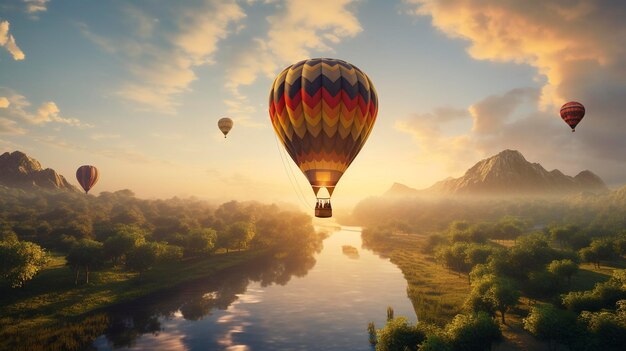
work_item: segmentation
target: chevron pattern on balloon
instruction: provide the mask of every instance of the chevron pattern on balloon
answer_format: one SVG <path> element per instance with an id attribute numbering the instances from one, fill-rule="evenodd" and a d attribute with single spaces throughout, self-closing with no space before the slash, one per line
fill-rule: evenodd
<path id="1" fill-rule="evenodd" d="M 375 88 L 367 75 L 358 68 L 342 60 L 322 58 L 301 61 L 288 67 L 277 76 L 272 86 L 269 98 L 269 112 L 273 127 L 291 157 L 307 177 L 316 194 L 320 187 L 327 187 L 330 194 L 341 177 L 363 146 L 369 135 L 375 122 L 378 110 L 378 100 Z"/>

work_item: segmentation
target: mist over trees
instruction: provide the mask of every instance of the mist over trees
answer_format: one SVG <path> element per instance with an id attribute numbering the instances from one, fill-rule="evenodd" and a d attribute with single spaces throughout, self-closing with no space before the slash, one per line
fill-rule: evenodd
<path id="1" fill-rule="evenodd" d="M 369 225 L 363 232 L 364 245 L 401 262 L 403 272 L 419 283 L 409 286 L 408 293 L 413 302 L 419 322 L 413 326 L 401 320 L 386 324 L 381 335 L 405 335 L 392 340 L 410 340 L 409 344 L 398 346 L 378 337 L 377 349 L 392 349 L 445 350 L 482 350 L 498 339 L 499 332 L 512 327 L 510 321 L 547 344 L 549 349 L 592 350 L 618 350 L 623 348 L 626 331 L 626 272 L 624 268 L 626 253 L 626 188 L 602 195 L 583 194 L 559 199 L 450 198 L 428 199 L 415 197 L 397 198 L 372 198 L 361 202 L 354 210 L 353 220 Z M 458 284 L 469 285 L 468 292 L 448 294 L 452 300 L 427 296 L 451 287 L 450 278 L 424 279 L 427 274 L 437 274 L 433 262 L 459 278 Z M 462 336 L 474 336 L 486 331 L 484 344 Z M 462 302 L 457 309 L 451 308 L 460 296 Z M 412 263 L 405 257 L 413 257 L 423 261 Z M 421 291 L 419 287 L 424 280 L 430 284 Z M 441 318 L 442 311 L 454 313 Z M 408 242 L 419 246 L 407 249 Z M 465 325 L 454 330 L 454 324 Z M 414 339 L 420 340 L 416 346 Z"/>
<path id="2" fill-rule="evenodd" d="M 508 217 L 511 221 L 511 227 L 504 225 L 499 229 L 499 234 L 509 238 L 519 235 L 519 227 L 540 228 L 554 224 L 563 226 L 556 232 L 552 233 L 561 244 L 576 245 L 579 238 L 568 234 L 582 232 L 593 237 L 601 237 L 626 229 L 626 187 L 618 190 L 598 195 L 587 193 L 556 198 L 518 197 L 443 197 L 395 197 L 385 196 L 368 198 L 356 204 L 351 217 L 343 219 L 347 222 L 352 222 L 371 228 L 378 226 L 393 227 L 401 231 L 428 232 L 445 230 L 453 221 L 486 222 L 492 223 Z"/>
<path id="3" fill-rule="evenodd" d="M 28 191 L 0 187 L 0 261 L 2 265 L 2 279 L 14 287 L 20 287 L 46 265 L 46 250 L 62 253 L 74 273 L 74 280 L 76 284 L 89 282 L 90 272 L 113 267 L 141 273 L 151 269 L 154 265 L 188 259 L 206 257 L 218 251 L 264 250 L 298 252 L 308 252 L 319 247 L 319 239 L 313 228 L 310 217 L 300 212 L 282 210 L 278 206 L 249 202 L 232 201 L 217 206 L 194 198 L 182 199 L 176 197 L 164 200 L 146 200 L 136 198 L 130 190 L 103 192 L 96 196 L 67 192 Z"/>

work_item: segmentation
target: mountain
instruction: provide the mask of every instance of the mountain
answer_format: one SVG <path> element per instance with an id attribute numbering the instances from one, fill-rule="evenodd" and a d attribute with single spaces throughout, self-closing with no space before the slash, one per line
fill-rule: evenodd
<path id="1" fill-rule="evenodd" d="M 420 193 L 420 191 L 399 183 L 394 183 L 388 191 L 383 195 L 388 196 L 409 196 L 416 195 Z"/>
<path id="2" fill-rule="evenodd" d="M 599 193 L 609 191 L 601 178 L 588 170 L 583 171 L 574 177 L 568 176 L 557 170 L 548 171 L 539 164 L 528 162 L 520 152 L 515 150 L 505 150 L 496 155 L 480 161 L 468 170 L 462 177 L 443 180 L 426 189 L 420 190 L 412 189 L 401 184 L 394 184 L 387 194 L 394 188 L 399 189 L 405 186 L 404 194 L 409 195 L 411 190 L 416 194 L 455 194 L 478 195 L 540 195 L 563 194 L 583 192 Z M 396 191 L 396 195 L 400 192 Z"/>
<path id="3" fill-rule="evenodd" d="M 36 160 L 19 151 L 15 151 L 11 153 L 7 152 L 0 155 L 0 185 L 17 188 L 30 189 L 51 189 L 73 191 L 80 191 L 75 187 L 68 183 L 66 179 L 55 171 L 49 168 L 43 169 L 40 163 Z"/>

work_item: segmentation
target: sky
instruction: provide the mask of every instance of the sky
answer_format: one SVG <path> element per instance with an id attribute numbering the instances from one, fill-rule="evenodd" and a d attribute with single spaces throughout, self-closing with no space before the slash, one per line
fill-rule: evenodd
<path id="1" fill-rule="evenodd" d="M 367 196 L 380 195 L 396 182 L 421 189 L 449 176 L 457 177 L 476 162 L 506 149 L 518 149 L 530 161 L 572 175 L 589 168 L 614 187 L 626 184 L 626 117 L 623 106 L 626 92 L 626 2 L 618 0 L 396 0 L 259 0 L 235 1 L 217 0 L 165 1 L 7 0 L 0 3 L 0 152 L 20 150 L 66 176 L 75 185 L 74 170 L 82 164 L 93 164 L 102 174 L 92 193 L 130 188 L 141 198 L 192 196 L 219 201 L 256 199 L 268 202 L 288 202 L 311 206 L 315 199 L 305 178 L 278 144 L 268 116 L 267 96 L 274 78 L 284 67 L 306 58 L 327 57 L 343 59 L 359 67 L 370 77 L 379 95 L 379 116 L 368 141 L 333 193 L 334 206 L 351 206 Z M 583 102 L 588 112 L 574 134 L 558 116 L 560 105 L 571 100 Z M 229 116 L 236 123 L 226 140 L 217 128 L 217 119 Z"/>

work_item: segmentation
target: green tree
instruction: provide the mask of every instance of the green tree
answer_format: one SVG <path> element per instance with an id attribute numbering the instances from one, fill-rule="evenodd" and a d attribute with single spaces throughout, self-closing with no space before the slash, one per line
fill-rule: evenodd
<path id="1" fill-rule="evenodd" d="M 377 338 L 376 351 L 394 351 L 417 350 L 418 345 L 424 341 L 426 337 L 425 333 L 419 328 L 411 324 L 403 317 L 397 317 L 387 322 L 384 328 L 377 331 Z"/>
<path id="2" fill-rule="evenodd" d="M 421 343 L 418 348 L 418 351 L 453 351 L 452 347 L 447 337 L 441 335 L 435 334 L 428 334 L 424 342 Z"/>
<path id="3" fill-rule="evenodd" d="M 495 257 L 493 264 L 496 265 L 495 270 L 498 274 L 503 274 L 520 279 L 525 279 L 530 272 L 541 270 L 547 264 L 559 256 L 558 252 L 550 247 L 548 240 L 542 233 L 534 233 L 528 235 L 522 236 L 518 238 L 516 245 L 507 250 L 506 254 Z"/>
<path id="4" fill-rule="evenodd" d="M 588 334 L 587 341 L 589 349 L 596 350 L 622 350 L 626 344 L 626 315 L 623 310 L 619 310 L 615 313 L 605 311 L 601 312 L 593 312 L 583 311 L 579 317 L 579 320 L 586 329 Z"/>
<path id="5" fill-rule="evenodd" d="M 612 277 L 608 281 L 597 283 L 592 290 L 580 292 L 571 292 L 563 296 L 562 302 L 565 307 L 576 312 L 585 311 L 596 311 L 605 308 L 612 308 L 617 302 L 626 298 L 626 285 L 624 281 L 625 270 L 615 270 Z"/>
<path id="6" fill-rule="evenodd" d="M 477 314 L 465 315 L 460 314 L 455 316 L 453 320 L 446 326 L 446 334 L 450 340 L 451 348 L 456 351 L 475 351 L 490 350 L 493 343 L 501 339 L 502 335 L 498 323 L 492 319 L 489 315 L 483 312 Z"/>
<path id="7" fill-rule="evenodd" d="M 78 284 L 78 279 L 81 267 L 83 268 L 85 273 L 85 283 L 89 283 L 89 275 L 90 271 L 102 265 L 103 261 L 103 244 L 97 241 L 86 239 L 81 239 L 70 249 L 66 257 L 67 264 L 75 270 L 75 285 Z"/>
<path id="8" fill-rule="evenodd" d="M 465 253 L 466 255 L 466 260 L 468 264 L 472 267 L 478 264 L 484 264 L 488 262 L 489 257 L 493 254 L 494 250 L 492 247 L 486 245 L 470 244 L 467 248 Z"/>
<path id="9" fill-rule="evenodd" d="M 524 328 L 540 340 L 548 341 L 550 350 L 557 350 L 558 342 L 569 346 L 572 345 L 577 334 L 576 315 L 570 311 L 556 309 L 553 305 L 549 304 L 532 308 L 529 315 L 523 320 Z"/>
<path id="10" fill-rule="evenodd" d="M 554 274 L 561 279 L 566 279 L 568 285 L 571 285 L 571 277 L 578 272 L 579 268 L 578 264 L 569 259 L 565 259 L 563 260 L 555 260 L 551 262 L 548 266 L 548 271 Z"/>
<path id="11" fill-rule="evenodd" d="M 502 324 L 506 324 L 505 316 L 507 311 L 518 303 L 520 295 L 512 280 L 504 277 L 500 277 L 493 275 L 487 275 L 475 282 L 471 291 L 465 303 L 465 307 L 472 312 L 485 312 L 490 315 L 494 315 L 496 311 L 500 312 Z"/>
<path id="12" fill-rule="evenodd" d="M 152 242 L 148 242 L 136 247 L 135 249 L 128 253 L 126 261 L 126 268 L 139 273 L 139 277 L 141 280 L 142 273 L 152 268 L 156 264 L 160 257 L 165 251 L 165 247 L 160 244 Z"/>
<path id="13" fill-rule="evenodd" d="M 506 216 L 501 218 L 497 224 L 495 231 L 496 235 L 493 239 L 516 240 L 527 228 L 527 224 L 519 218 L 511 216 Z"/>
<path id="14" fill-rule="evenodd" d="M 575 232 L 571 226 L 561 226 L 559 227 L 554 227 L 549 230 L 549 233 L 552 240 L 559 242 L 560 247 L 563 249 L 564 245 Z"/>
<path id="15" fill-rule="evenodd" d="M 452 245 L 448 246 L 442 246 L 436 251 L 435 256 L 436 260 L 442 264 L 443 266 L 456 272 L 460 276 L 461 273 L 467 273 L 470 271 L 471 267 L 468 261 L 466 252 L 468 247 L 468 244 L 464 242 L 457 242 Z"/>
<path id="16" fill-rule="evenodd" d="M 491 300 L 496 310 L 500 312 L 501 316 L 501 320 L 503 324 L 506 324 L 505 315 L 507 311 L 518 303 L 520 295 L 519 291 L 516 288 L 512 280 L 503 277 L 495 278 L 491 286 L 488 290 L 485 296 L 486 298 Z"/>
<path id="17" fill-rule="evenodd" d="M 103 248 L 105 257 L 111 259 L 114 265 L 118 264 L 124 257 L 136 247 L 145 242 L 143 230 L 136 226 L 126 225 L 119 225 L 114 228 L 115 234 L 114 234 L 105 240 Z"/>
<path id="18" fill-rule="evenodd" d="M 478 279 L 473 280 L 472 284 L 472 288 L 464 303 L 464 308 L 471 313 L 484 312 L 491 316 L 495 316 L 496 308 L 492 299 L 488 298 L 487 293 L 491 287 L 495 278 L 494 274 L 487 274 Z"/>
<path id="19" fill-rule="evenodd" d="M 524 290 L 529 297 L 539 298 L 552 296 L 560 291 L 559 286 L 559 278 L 556 274 L 544 269 L 543 270 L 535 271 L 529 273 L 528 278 L 523 284 Z"/>
<path id="20" fill-rule="evenodd" d="M 9 227 L 7 226 L 5 227 L 0 228 L 0 242 L 17 242 L 18 240 L 17 234 Z"/>
<path id="21" fill-rule="evenodd" d="M 7 281 L 12 288 L 20 287 L 30 280 L 45 266 L 48 261 L 48 257 L 45 251 L 39 246 L 30 242 L 8 241 L 4 241 L 0 243 L 0 277 Z"/>
<path id="22" fill-rule="evenodd" d="M 200 229 L 194 229 L 190 231 L 186 238 L 185 243 L 185 254 L 188 256 L 193 256 L 203 254 L 207 254 L 211 252 L 214 248 L 217 240 L 217 235 L 216 231 L 210 228 L 204 228 Z"/>
<path id="23" fill-rule="evenodd" d="M 236 243 L 236 248 L 240 250 L 248 247 L 248 245 L 255 236 L 254 226 L 250 223 L 242 221 L 238 221 L 230 225 L 228 229 L 228 233 L 232 241 Z"/>
<path id="24" fill-rule="evenodd" d="M 614 244 L 613 239 L 609 238 L 605 238 L 601 239 L 594 239 L 591 243 L 589 247 L 581 249 L 580 252 L 581 257 L 587 262 L 594 263 L 599 269 L 601 261 L 610 261 L 616 258 L 618 254 L 617 253 L 616 248 Z"/>

